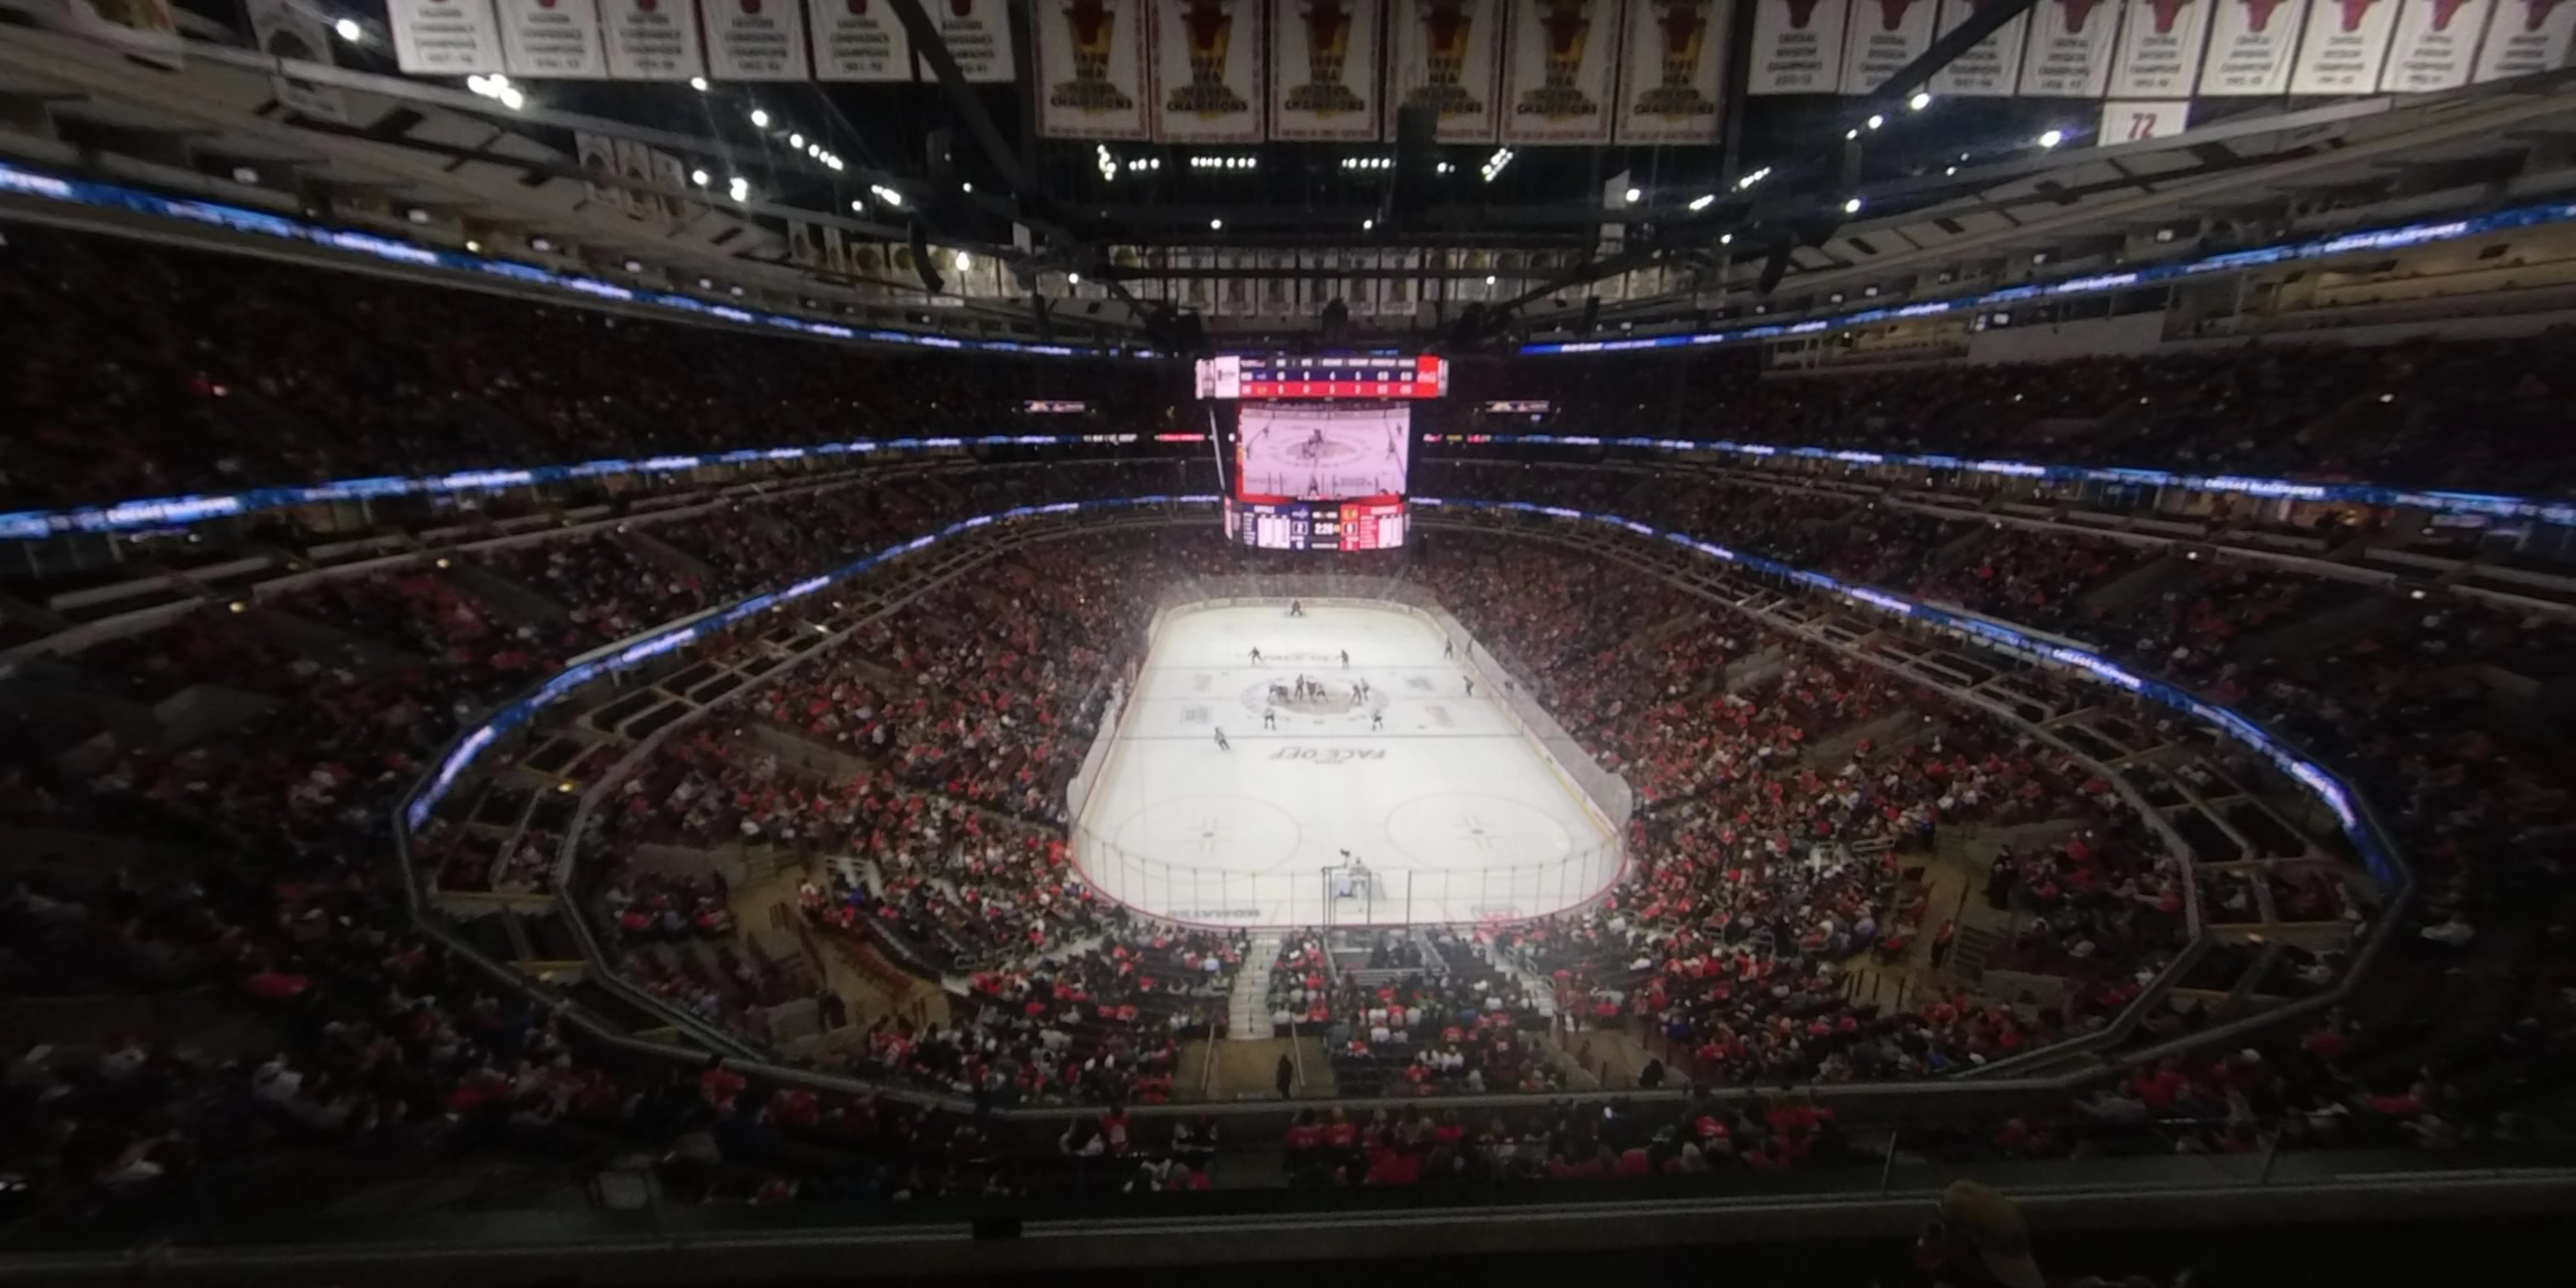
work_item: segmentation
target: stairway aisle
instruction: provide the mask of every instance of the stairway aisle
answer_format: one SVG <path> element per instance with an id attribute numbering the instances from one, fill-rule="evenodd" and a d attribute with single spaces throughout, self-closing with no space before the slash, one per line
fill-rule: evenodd
<path id="1" fill-rule="evenodd" d="M 1274 931 L 1256 933 L 1248 944 L 1230 996 L 1227 1035 L 1232 1040 L 1269 1039 L 1271 1035 L 1270 1009 L 1267 1001 L 1273 969 L 1284 942 L 1283 934 Z"/>

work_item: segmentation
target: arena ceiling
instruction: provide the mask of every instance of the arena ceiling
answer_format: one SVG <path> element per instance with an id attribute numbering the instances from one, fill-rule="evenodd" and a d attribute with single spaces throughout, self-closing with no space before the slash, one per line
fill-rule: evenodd
<path id="1" fill-rule="evenodd" d="M 1175 149 L 1123 144 L 1119 153 L 1163 153 L 1173 164 L 1104 185 L 1093 147 L 1033 138 L 1018 86 L 711 86 L 547 82 L 515 109 L 447 82 L 396 76 L 382 39 L 339 51 L 340 67 L 295 63 L 298 78 L 335 87 L 350 106 L 344 122 L 320 121 L 282 108 L 265 57 L 245 47 L 229 2 L 203 0 L 182 70 L 148 70 L 115 51 L 47 31 L 0 32 L 0 152 L 199 192 L 389 221 L 424 239 L 537 241 L 591 268 L 632 271 L 675 290 L 756 291 L 765 301 L 963 330 L 1027 327 L 1042 296 L 1058 329 L 1109 337 L 1141 329 L 1150 307 L 1128 288 L 1181 275 L 1161 251 L 1273 252 L 1257 266 L 1193 266 L 1193 277 L 1367 275 L 1325 265 L 1334 250 L 1398 245 L 1480 258 L 1429 258 L 1402 271 L 1415 279 L 1494 279 L 1489 292 L 1439 290 L 1441 330 L 1465 297 L 1525 331 L 1569 330 L 1597 295 L 1599 317 L 1649 331 L 1754 309 L 1788 318 L 1862 292 L 1887 301 L 2281 238 L 2506 204 L 2576 188 L 2576 72 L 2547 73 L 2443 94 L 2239 103 L 2223 117 L 2170 137 L 2100 147 L 2049 100 L 1946 101 L 1916 116 L 1894 98 L 1752 100 L 1728 148 L 1530 148 L 1490 184 L 1471 173 L 1470 149 L 1441 150 L 1454 169 L 1395 204 L 1390 180 L 1345 171 L 1338 145 L 1261 144 L 1253 170 L 1195 174 Z M 583 131 L 642 142 L 719 177 L 744 176 L 750 196 L 607 181 L 689 206 L 686 221 L 638 220 L 602 201 L 575 148 Z M 932 299 L 895 250 L 864 270 L 819 271 L 790 257 L 791 223 L 870 243 L 986 256 L 994 289 Z M 826 167 L 749 123 L 752 107 L 798 124 L 845 163 Z M 2065 146 L 2040 147 L 2039 131 L 2064 127 Z M 1849 122 L 1891 113 L 1883 132 Z M 1083 304 L 1067 274 L 1091 279 Z"/>

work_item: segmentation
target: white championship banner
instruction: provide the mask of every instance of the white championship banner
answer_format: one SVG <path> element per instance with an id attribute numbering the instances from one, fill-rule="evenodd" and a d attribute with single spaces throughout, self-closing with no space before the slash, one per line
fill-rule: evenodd
<path id="1" fill-rule="evenodd" d="M 1834 93 L 1838 88 L 1849 0 L 1751 0 L 1755 6 L 1747 75 L 1747 94 L 1758 95 Z"/>
<path id="2" fill-rule="evenodd" d="M 1986 97 L 2011 97 L 2016 90 L 2029 18 L 2026 13 L 2009 20 L 1994 33 L 1935 73 L 1929 88 L 1937 96 Z M 1945 35 L 1966 23 L 1987 0 L 1940 0 L 1938 34 Z"/>
<path id="3" fill-rule="evenodd" d="M 2458 88 L 2468 83 L 2479 43 L 2489 21 L 2493 0 L 2396 0 L 2400 8 L 2395 22 L 2389 55 L 2384 63 L 2379 88 L 2385 92 L 2433 92 Z"/>
<path id="4" fill-rule="evenodd" d="M 938 25 L 942 39 L 967 81 L 983 83 L 1010 83 L 1018 78 L 1006 0 L 928 0 L 923 8 Z M 1042 5 L 1031 5 L 1033 18 L 1047 7 Z"/>
<path id="5" fill-rule="evenodd" d="M 246 6 L 255 41 L 261 53 L 274 58 L 333 65 L 333 33 L 321 18 L 287 0 L 247 0 Z M 305 117 L 347 124 L 349 117 L 346 98 L 338 88 L 305 82 L 281 73 L 271 75 L 272 90 L 281 105 Z"/>
<path id="6" fill-rule="evenodd" d="M 886 0 L 809 0 L 809 37 L 816 80 L 827 81 L 864 82 L 907 82 L 913 79 L 910 37 Z M 925 11 L 940 12 L 936 0 Z"/>
<path id="7" fill-rule="evenodd" d="M 1627 30 L 1614 135 L 1620 145 L 1713 144 L 1720 140 L 1719 112 L 1723 100 L 1722 77 L 1726 67 L 1732 6 L 1715 0 L 1627 0 Z"/>
<path id="8" fill-rule="evenodd" d="M 2399 7 L 2399 0 L 2310 0 L 2305 33 L 2292 69 L 2290 93 L 2323 95 L 2369 93 L 2377 88 Z"/>
<path id="9" fill-rule="evenodd" d="M 2121 14 L 2113 0 L 2039 0 L 2034 10 L 2019 89 L 2020 96 L 2100 98 L 2107 87 Z"/>
<path id="10" fill-rule="evenodd" d="M 2175 99 L 2190 96 L 2198 80 L 2211 9 L 2226 0 L 2125 0 L 2126 11 L 2108 91 L 2114 99 Z M 2103 134 L 2103 142 L 2117 141 L 2116 136 Z"/>
<path id="11" fill-rule="evenodd" d="M 1039 5 L 1032 9 L 1035 76 L 1040 133 L 1061 138 L 1142 141 L 1150 136 L 1144 48 L 1146 17 L 1139 0 L 1098 0 L 1078 5 Z"/>
<path id="12" fill-rule="evenodd" d="M 1504 59 L 1502 139 L 1511 144 L 1607 145 L 1610 138 L 1617 59 L 1623 37 L 1621 0 L 1517 0 L 1507 33 Z"/>
<path id="13" fill-rule="evenodd" d="M 504 70 L 500 32 L 489 0 L 388 0 L 388 22 L 393 31 L 398 67 L 407 74 L 463 76 Z"/>
<path id="14" fill-rule="evenodd" d="M 604 29 L 608 74 L 615 79 L 678 80 L 705 74 L 705 64 L 698 23 L 698 0 L 598 0 Z"/>
<path id="15" fill-rule="evenodd" d="M 1497 69 L 1504 16 L 1501 0 L 1393 0 L 1390 22 L 1394 63 L 1389 77 L 1396 106 L 1428 106 L 1438 114 L 1434 140 L 1441 143 L 1491 143 L 1497 138 L 1502 102 Z M 1387 112 L 1386 135 L 1391 139 L 1396 127 L 1396 109 Z"/>
<path id="16" fill-rule="evenodd" d="M 1939 7 L 1937 0 L 1854 0 L 1847 25 L 1846 44 L 1840 80 L 1842 94 L 1861 95 L 1872 92 L 1929 48 L 1935 39 Z"/>
<path id="17" fill-rule="evenodd" d="M 2474 79 L 2481 83 L 2566 67 L 2569 57 L 2571 36 L 2576 36 L 2576 7 L 2563 0 L 2497 0 L 2475 68 Z"/>
<path id="18" fill-rule="evenodd" d="M 1383 137 L 1379 71 L 1382 54 L 1383 0 L 1273 0 L 1271 7 L 1270 138 L 1291 141 L 1375 141 Z"/>
<path id="19" fill-rule="evenodd" d="M 594 0 L 495 0 L 501 27 L 505 70 L 509 75 L 537 78 L 601 79 L 607 76 L 598 13 Z"/>
<path id="20" fill-rule="evenodd" d="M 2220 7 L 2213 16 L 2199 89 L 2201 97 L 2278 95 L 2285 92 L 2305 15 L 2301 0 L 2244 0 Z"/>
<path id="21" fill-rule="evenodd" d="M 711 78 L 719 80 L 798 81 L 811 78 L 806 49 L 806 31 L 799 0 L 705 0 L 706 43 Z"/>
<path id="22" fill-rule="evenodd" d="M 1263 140 L 1267 68 L 1262 54 L 1263 13 L 1261 0 L 1145 0 L 1150 3 L 1154 138 L 1165 143 L 1257 143 Z"/>

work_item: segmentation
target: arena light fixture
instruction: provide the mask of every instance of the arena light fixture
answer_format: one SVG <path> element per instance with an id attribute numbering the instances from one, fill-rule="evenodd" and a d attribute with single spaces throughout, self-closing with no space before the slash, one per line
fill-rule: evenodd
<path id="1" fill-rule="evenodd" d="M 1373 231 L 1374 225 L 1374 218 L 1363 218 L 1362 227 L 1363 232 Z"/>
<path id="2" fill-rule="evenodd" d="M 1081 274 L 1077 271 L 1067 273 L 1067 280 L 1069 285 L 1078 286 L 1081 282 Z"/>
<path id="3" fill-rule="evenodd" d="M 1958 168 L 1955 164 L 1946 167 L 1944 172 L 1945 176 L 1955 176 Z"/>
<path id="4" fill-rule="evenodd" d="M 960 270 L 971 270 L 973 263 L 971 253 L 965 250 L 957 250 L 955 254 L 955 266 Z"/>
<path id="5" fill-rule="evenodd" d="M 469 239 L 464 243 L 464 247 L 467 252 L 473 254 L 479 254 L 482 248 L 479 240 Z"/>
<path id="6" fill-rule="evenodd" d="M 703 76 L 691 76 L 688 81 L 689 86 L 694 90 L 702 93 L 709 91 L 709 81 Z"/>
<path id="7" fill-rule="evenodd" d="M 1490 287 L 1498 284 L 1498 277 L 1489 273 L 1484 280 L 1484 284 Z"/>
<path id="8" fill-rule="evenodd" d="M 849 203 L 851 210 L 855 213 L 865 213 L 865 205 L 863 199 L 853 198 Z"/>
<path id="9" fill-rule="evenodd" d="M 2042 149 L 2053 149 L 2065 141 L 2066 136 L 2064 130 L 2052 128 L 2038 136 L 2037 143 Z"/>
<path id="10" fill-rule="evenodd" d="M 1881 114 L 1872 113 L 1866 120 L 1865 124 L 1870 131 L 1877 131 L 1885 125 L 1885 117 Z"/>
<path id="11" fill-rule="evenodd" d="M 1224 222 L 1221 218 L 1211 218 L 1209 222 L 1209 228 L 1213 231 L 1223 230 Z"/>
<path id="12" fill-rule="evenodd" d="M 1908 110 L 1919 112 L 1925 110 L 1933 102 L 1933 96 L 1927 91 L 1918 91 L 1908 99 Z"/>
<path id="13" fill-rule="evenodd" d="M 343 17 L 336 20 L 333 26 L 334 33 L 343 41 L 353 44 L 364 44 L 364 28 L 355 18 Z"/>
<path id="14" fill-rule="evenodd" d="M 231 171 L 231 177 L 235 182 L 243 184 L 255 184 L 259 182 L 260 176 L 256 169 L 246 166 L 238 166 Z"/>
<path id="15" fill-rule="evenodd" d="M 690 176 L 694 185 L 700 187 L 707 187 L 711 181 L 711 176 L 708 171 L 702 168 L 692 169 Z"/>
<path id="16" fill-rule="evenodd" d="M 1857 140 L 1860 132 L 1856 126 L 1847 130 L 1845 137 L 1847 141 Z"/>
<path id="17" fill-rule="evenodd" d="M 552 252 L 555 244 L 547 237 L 541 235 L 529 238 L 529 245 L 532 250 L 542 253 Z"/>
<path id="18" fill-rule="evenodd" d="M 767 128 L 772 118 L 764 109 L 755 107 L 748 114 L 749 121 L 756 128 Z"/>
<path id="19" fill-rule="evenodd" d="M 1733 237 L 1732 233 L 1722 233 L 1718 239 L 1718 243 L 1722 246 L 1731 244 Z"/>
<path id="20" fill-rule="evenodd" d="M 745 177 L 735 176 L 729 179 L 728 194 L 731 199 L 737 202 L 748 202 L 750 198 L 750 183 Z"/>
<path id="21" fill-rule="evenodd" d="M 1633 205 L 1639 203 L 1644 195 L 1641 189 L 1632 186 L 1626 189 L 1623 194 L 1623 203 Z"/>
<path id="22" fill-rule="evenodd" d="M 801 133 L 791 132 L 789 138 L 790 147 L 805 149 L 807 145 L 807 141 Z"/>
<path id="23" fill-rule="evenodd" d="M 1856 195 L 1846 199 L 1842 206 L 1842 210 L 1846 215 L 1857 214 L 1863 207 L 1864 203 L 1862 198 Z"/>
<path id="24" fill-rule="evenodd" d="M 1705 194 L 1688 202 L 1688 209 L 1693 212 L 1703 211 L 1715 202 L 1715 194 Z"/>
<path id="25" fill-rule="evenodd" d="M 623 269 L 630 273 L 640 273 L 645 266 L 641 260 L 633 258 L 623 260 Z"/>

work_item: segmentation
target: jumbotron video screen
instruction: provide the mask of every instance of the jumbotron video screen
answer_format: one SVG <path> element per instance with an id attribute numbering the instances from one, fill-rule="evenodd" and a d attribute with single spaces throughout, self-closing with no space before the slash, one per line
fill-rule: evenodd
<path id="1" fill-rule="evenodd" d="M 1229 530 L 1238 541 L 1264 548 L 1366 550 L 1397 547 L 1403 543 L 1410 448 L 1410 409 L 1401 405 L 1246 402 L 1241 407 L 1233 443 L 1234 486 L 1227 509 Z"/>
<path id="2" fill-rule="evenodd" d="M 1382 356 L 1355 357 L 1224 357 L 1200 361 L 1199 387 L 1202 398 L 1234 404 L 1232 435 L 1220 435 L 1221 456 L 1231 478 L 1225 514 L 1228 532 L 1235 540 L 1262 548 L 1360 551 L 1395 547 L 1404 544 L 1412 432 L 1409 401 L 1445 395 L 1448 371 L 1445 358 Z"/>

